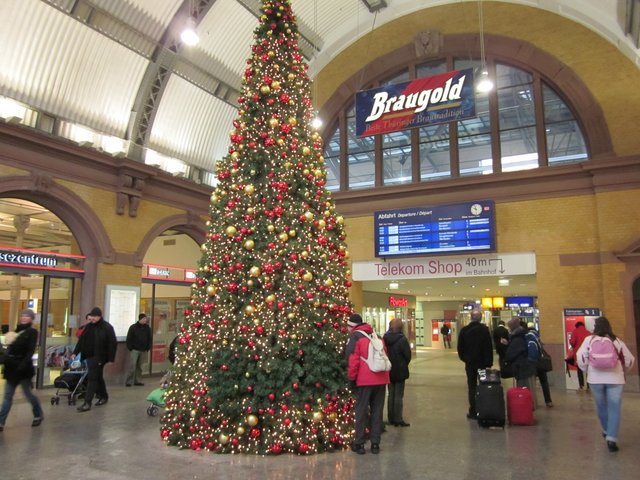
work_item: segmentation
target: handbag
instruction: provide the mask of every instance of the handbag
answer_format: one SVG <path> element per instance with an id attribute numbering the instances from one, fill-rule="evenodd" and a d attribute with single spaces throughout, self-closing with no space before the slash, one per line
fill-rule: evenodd
<path id="1" fill-rule="evenodd" d="M 508 363 L 504 360 L 500 360 L 500 374 L 501 378 L 512 378 L 515 376 L 515 372 L 513 366 L 513 364 Z"/>
<path id="2" fill-rule="evenodd" d="M 552 359 L 550 355 L 542 347 L 540 357 L 537 363 L 537 368 L 544 372 L 549 372 L 553 370 Z"/>

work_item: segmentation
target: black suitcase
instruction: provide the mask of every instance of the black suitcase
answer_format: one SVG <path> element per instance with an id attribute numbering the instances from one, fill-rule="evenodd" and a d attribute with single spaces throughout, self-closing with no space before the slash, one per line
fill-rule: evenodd
<path id="1" fill-rule="evenodd" d="M 505 410 L 505 405 L 504 392 L 501 384 L 489 383 L 482 383 L 477 386 L 476 395 L 476 405 L 477 419 L 479 426 L 486 428 L 493 427 L 500 427 L 504 428 L 506 419 Z"/>

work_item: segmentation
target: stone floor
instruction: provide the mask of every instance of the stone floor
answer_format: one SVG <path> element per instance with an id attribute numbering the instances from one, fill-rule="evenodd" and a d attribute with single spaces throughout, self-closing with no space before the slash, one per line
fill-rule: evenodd
<path id="1" fill-rule="evenodd" d="M 349 451 L 304 457 L 291 455 L 272 457 L 216 454 L 183 450 L 165 446 L 160 439 L 158 418 L 147 417 L 145 397 L 158 380 L 149 378 L 145 387 L 110 386 L 110 403 L 86 413 L 77 413 L 75 408 L 63 403 L 52 407 L 49 402 L 54 390 L 38 391 L 47 417 L 39 428 L 30 428 L 30 410 L 21 392 L 17 393 L 15 403 L 4 430 L 0 435 L 0 478 L 4 480 L 33 479 L 295 479 L 445 479 L 491 480 L 498 479 L 531 480 L 637 479 L 640 466 L 640 393 L 625 393 L 618 453 L 609 453 L 601 436 L 591 397 L 561 388 L 552 389 L 555 408 L 538 408 L 535 426 L 485 430 L 466 418 L 466 387 L 463 367 L 453 351 L 423 350 L 413 362 L 405 396 L 405 419 L 412 424 L 409 428 L 388 427 L 382 438 L 380 455 L 356 455 Z"/>

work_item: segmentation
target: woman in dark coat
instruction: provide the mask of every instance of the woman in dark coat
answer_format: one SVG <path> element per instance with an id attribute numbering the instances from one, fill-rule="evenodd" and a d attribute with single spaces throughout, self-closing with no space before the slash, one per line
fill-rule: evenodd
<path id="1" fill-rule="evenodd" d="M 390 373 L 389 395 L 387 404 L 388 408 L 388 423 L 395 426 L 407 427 L 411 425 L 403 420 L 403 400 L 405 381 L 409 376 L 409 371 L 408 366 L 411 360 L 411 351 L 409 343 L 402 331 L 403 325 L 401 319 L 395 319 L 390 322 L 390 329 L 384 336 L 384 341 L 387 347 L 388 355 L 392 365 Z"/>
<path id="2" fill-rule="evenodd" d="M 21 386 L 25 395 L 31 404 L 34 418 L 32 422 L 33 427 L 39 426 L 43 419 L 43 412 L 39 401 L 32 391 L 32 379 L 35 374 L 32 358 L 34 354 L 38 338 L 38 332 L 32 325 L 35 318 L 34 311 L 25 308 L 20 315 L 20 322 L 16 329 L 17 336 L 10 344 L 6 352 L 3 373 L 6 380 L 4 398 L 0 412 L 0 433 L 4 428 L 5 423 L 12 406 L 13 397 L 18 386 Z"/>

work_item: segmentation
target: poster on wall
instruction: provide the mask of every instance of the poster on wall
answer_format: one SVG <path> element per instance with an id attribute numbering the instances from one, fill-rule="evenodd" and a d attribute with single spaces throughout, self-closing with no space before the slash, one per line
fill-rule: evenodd
<path id="1" fill-rule="evenodd" d="M 105 308 L 103 313 L 104 319 L 110 323 L 113 327 L 118 341 L 125 341 L 129 326 L 137 321 L 138 310 L 140 295 L 140 288 L 131 286 L 107 285 L 105 295 Z"/>
<path id="2" fill-rule="evenodd" d="M 571 337 L 577 322 L 583 322 L 586 328 L 589 332 L 593 331 L 595 319 L 602 315 L 599 308 L 568 308 L 563 310 L 564 343 L 565 355 L 565 359 L 575 355 L 570 345 Z M 576 365 L 566 365 L 565 374 L 566 384 L 566 388 L 572 390 L 577 390 L 579 386 L 578 380 L 577 369 Z"/>

